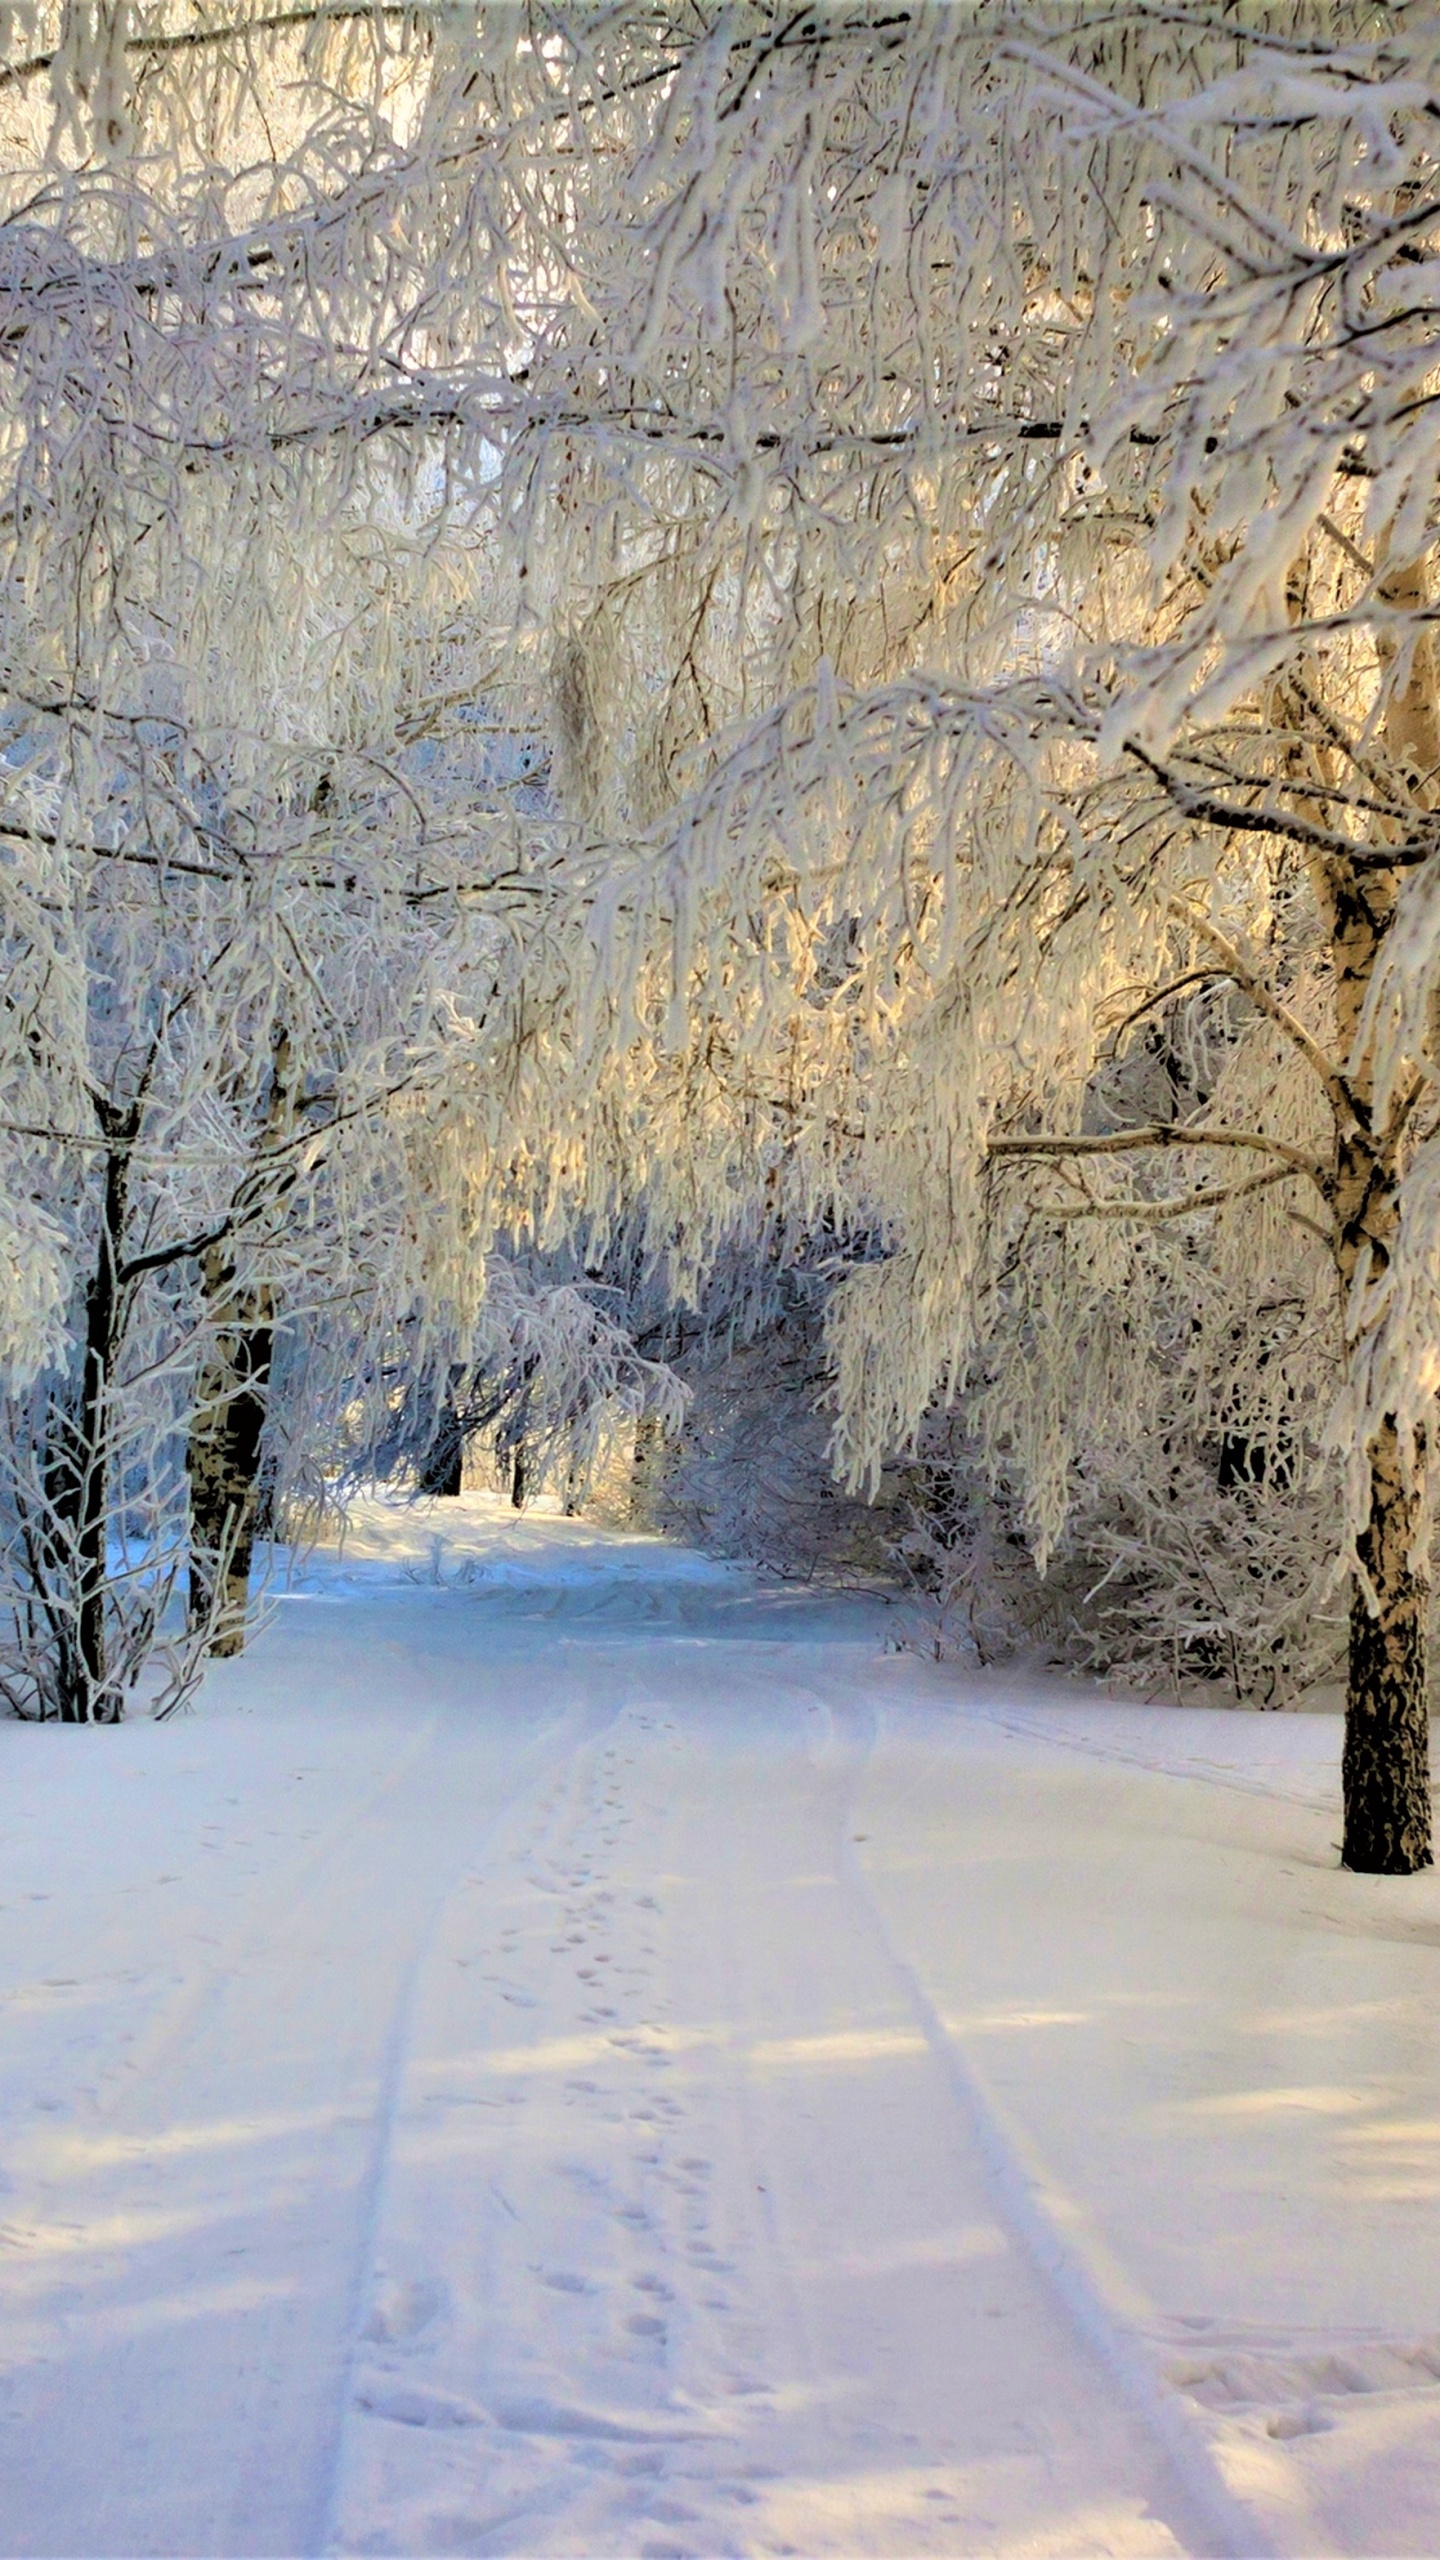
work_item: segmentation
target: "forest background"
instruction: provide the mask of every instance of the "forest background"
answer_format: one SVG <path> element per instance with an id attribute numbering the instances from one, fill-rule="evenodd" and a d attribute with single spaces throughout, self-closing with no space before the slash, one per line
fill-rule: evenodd
<path id="1" fill-rule="evenodd" d="M 1427 1864 L 1433 1397 L 1440 1370 L 1440 742 L 1434 649 L 1440 227 L 1440 12 L 1422 5 L 706 6 L 223 8 L 74 1 L 6 11 L 0 70 L 0 898 L 3 902 L 3 1690 L 15 1712 L 83 1723 L 176 1704 L 243 1633 L 254 1545 L 379 1474 L 443 1494 L 470 1460 L 578 1502 L 605 1468 L 637 1516 L 794 1571 L 904 1569 L 931 1598 L 935 1640 L 986 1654 L 1040 1640 L 1064 1660 L 1264 1706 L 1346 1689 L 1345 1863 L 1395 1873 Z"/>

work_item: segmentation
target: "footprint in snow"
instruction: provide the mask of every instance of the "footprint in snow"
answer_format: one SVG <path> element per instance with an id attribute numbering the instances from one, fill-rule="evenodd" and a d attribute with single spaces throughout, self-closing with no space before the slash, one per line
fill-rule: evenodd
<path id="1" fill-rule="evenodd" d="M 650 2427 L 535 2397 L 505 2400 L 494 2405 L 495 2422 L 509 2432 L 604 2442 L 653 2444 L 695 2441 L 695 2430 Z"/>
<path id="2" fill-rule="evenodd" d="M 483 2427 L 489 2423 L 487 2412 L 455 2395 L 429 2389 L 362 2389 L 356 2392 L 356 2405 L 370 2415 L 410 2427 L 444 2429 Z"/>
<path id="3" fill-rule="evenodd" d="M 447 2288 L 437 2279 L 423 2278 L 380 2283 L 363 2334 L 372 2343 L 405 2344 L 425 2330 L 448 2304 Z"/>

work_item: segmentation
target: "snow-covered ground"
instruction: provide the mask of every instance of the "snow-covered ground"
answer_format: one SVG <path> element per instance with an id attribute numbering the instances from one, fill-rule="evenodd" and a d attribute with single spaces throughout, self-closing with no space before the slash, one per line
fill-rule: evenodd
<path id="1" fill-rule="evenodd" d="M 1336 1724 L 1113 1704 L 1059 1683 L 972 1676 L 883 1650 L 894 1617 L 877 1601 L 776 1593 L 684 1552 L 468 1500 L 416 1512 L 371 1505 L 341 1556 L 314 1558 L 249 1659 L 217 1669 L 186 1719 L 86 1733 L 1 1725 L 0 2546 L 16 2553 L 507 2553 L 511 2554 L 1409 2552 L 1440 2550 L 1440 1884 L 1351 1879 L 1335 1870 Z"/>

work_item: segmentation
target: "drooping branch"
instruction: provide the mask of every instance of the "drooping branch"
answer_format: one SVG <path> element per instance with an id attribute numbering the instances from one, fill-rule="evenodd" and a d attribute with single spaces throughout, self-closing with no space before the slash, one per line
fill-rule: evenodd
<path id="1" fill-rule="evenodd" d="M 1366 1114 L 1348 1079 L 1337 1069 L 1308 1029 L 1246 960 L 1236 945 L 1185 899 L 1171 897 L 1168 910 L 1214 952 L 1225 973 L 1284 1034 L 1319 1079 L 1340 1124 L 1361 1124 Z"/>

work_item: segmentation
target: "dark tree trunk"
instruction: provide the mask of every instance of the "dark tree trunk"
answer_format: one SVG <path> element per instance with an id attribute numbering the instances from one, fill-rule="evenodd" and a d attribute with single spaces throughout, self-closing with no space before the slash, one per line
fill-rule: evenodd
<path id="1" fill-rule="evenodd" d="M 109 1206 L 116 1159 L 107 1163 L 107 1222 L 100 1260 L 87 1297 L 87 1324 L 78 1431 L 80 1480 L 76 1542 L 78 1646 L 82 1677 L 73 1720 L 93 1721 L 105 1708 L 106 1662 L 104 1600 L 109 1474 L 106 1440 L 107 1394 L 116 1327 L 117 1293 Z"/>
<path id="2" fill-rule="evenodd" d="M 417 1473 L 417 1489 L 423 1496 L 457 1498 L 462 1494 L 465 1433 L 451 1394 L 446 1394 L 438 1408 L 433 1435 Z"/>
<path id="3" fill-rule="evenodd" d="M 496 1439 L 496 1457 L 508 1458 L 510 1468 L 510 1495 L 513 1507 L 518 1510 L 524 1507 L 528 1487 L 527 1442 L 530 1401 L 529 1385 L 539 1366 L 538 1354 L 530 1351 L 512 1370 L 506 1382 L 505 1399 L 509 1409 Z"/>
<path id="4" fill-rule="evenodd" d="M 212 1626 L 208 1652 L 219 1657 L 241 1653 L 255 1537 L 265 1417 L 274 1353 L 274 1309 L 268 1290 L 233 1294 L 234 1267 L 212 1259 L 205 1272 L 207 1292 L 221 1317 L 212 1352 L 200 1375 L 187 1449 L 191 1517 L 190 1618 L 192 1627 Z"/>
<path id="5" fill-rule="evenodd" d="M 108 1438 L 111 1373 L 123 1323 L 121 1259 L 133 1143 L 140 1115 L 96 1102 L 97 1115 L 107 1144 L 100 1230 L 95 1265 L 86 1292 L 82 1366 L 76 1402 L 55 1412 L 46 1467 L 46 1492 L 50 1510 L 43 1542 L 51 1603 L 48 1612 L 56 1641 L 57 1699 L 61 1721 L 82 1724 L 119 1720 L 120 1702 L 108 1686 L 105 1600 L 110 1461 Z"/>
<path id="6" fill-rule="evenodd" d="M 271 1527 L 274 1489 L 262 1472 L 265 1422 L 274 1360 L 276 1304 L 267 1286 L 237 1288 L 234 1256 L 217 1244 L 202 1258 L 201 1275 L 214 1333 L 212 1350 L 199 1375 L 186 1455 L 190 1489 L 190 1621 L 192 1629 L 210 1627 L 207 1649 L 214 1656 L 232 1656 L 242 1652 L 254 1545 L 262 1512 Z M 270 1081 L 259 1151 L 232 1204 L 237 1223 L 252 1214 L 264 1180 L 278 1203 L 294 1177 L 293 1163 L 277 1185 L 270 1179 L 266 1159 L 292 1125 L 296 1090 L 289 1032 L 281 1023 L 273 1031 Z M 329 778 L 322 775 L 315 806 L 328 794 Z"/>
<path id="7" fill-rule="evenodd" d="M 1387 1423 L 1371 1449 L 1371 1514 L 1357 1549 L 1371 1590 L 1358 1579 L 1351 1605 L 1348 1688 L 1343 1758 L 1344 1866 L 1362 1873 L 1408 1875 L 1432 1864 L 1427 1661 L 1428 1586 L 1414 1561 L 1423 1533 L 1423 1495 L 1415 1466 L 1408 1466 L 1394 1424 Z"/>

